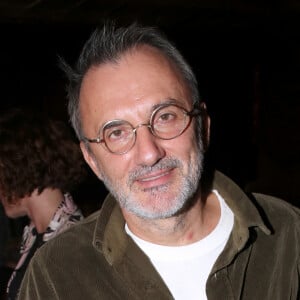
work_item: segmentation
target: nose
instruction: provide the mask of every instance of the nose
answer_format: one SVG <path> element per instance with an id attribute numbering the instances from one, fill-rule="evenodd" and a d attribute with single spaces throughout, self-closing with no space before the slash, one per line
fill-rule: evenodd
<path id="1" fill-rule="evenodd" d="M 151 132 L 150 126 L 146 124 L 142 124 L 137 127 L 136 133 L 136 143 L 134 147 L 135 151 L 135 156 L 136 160 L 139 165 L 150 166 L 154 165 L 157 162 L 166 154 L 163 148 L 160 144 L 160 140 L 154 136 Z"/>

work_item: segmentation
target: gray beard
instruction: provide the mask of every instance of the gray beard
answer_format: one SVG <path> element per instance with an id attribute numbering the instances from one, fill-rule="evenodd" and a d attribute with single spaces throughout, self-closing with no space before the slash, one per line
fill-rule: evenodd
<path id="1" fill-rule="evenodd" d="M 199 186 L 202 173 L 203 163 L 203 145 L 201 136 L 199 131 L 197 129 L 198 145 L 198 155 L 196 160 L 189 163 L 187 176 L 184 176 L 183 171 L 183 163 L 178 159 L 170 157 L 162 159 L 155 165 L 150 167 L 146 166 L 140 167 L 135 170 L 130 172 L 128 178 L 127 185 L 132 192 L 135 179 L 150 172 L 168 168 L 178 168 L 180 171 L 181 177 L 181 182 L 178 188 L 174 201 L 174 205 L 170 208 L 168 210 L 160 211 L 151 210 L 143 207 L 131 192 L 126 192 L 118 182 L 115 182 L 103 174 L 100 167 L 98 165 L 98 169 L 102 177 L 103 182 L 112 195 L 113 195 L 123 209 L 134 214 L 138 217 L 145 219 L 151 219 L 151 220 L 168 218 L 178 214 L 193 201 L 193 197 L 197 191 Z M 152 197 L 162 198 L 163 202 L 163 194 L 168 191 L 169 185 L 168 184 L 160 186 L 144 191 L 151 194 Z"/>

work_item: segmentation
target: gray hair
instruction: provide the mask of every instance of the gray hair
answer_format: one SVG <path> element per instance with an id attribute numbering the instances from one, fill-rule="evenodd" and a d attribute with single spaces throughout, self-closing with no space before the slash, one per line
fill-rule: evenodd
<path id="1" fill-rule="evenodd" d="M 158 29 L 151 27 L 144 27 L 134 23 L 127 27 L 121 27 L 117 28 L 113 23 L 107 23 L 101 28 L 95 30 L 85 44 L 80 54 L 74 69 L 68 65 L 65 61 L 61 59 L 61 66 L 67 76 L 69 83 L 67 87 L 68 105 L 68 110 L 71 123 L 79 139 L 82 140 L 84 135 L 83 133 L 79 108 L 79 98 L 80 90 L 83 78 L 91 67 L 111 62 L 117 62 L 123 54 L 130 50 L 142 45 L 146 45 L 158 49 L 165 57 L 171 61 L 178 70 L 188 87 L 194 104 L 199 102 L 198 84 L 195 75 L 187 62 L 176 48 Z"/>

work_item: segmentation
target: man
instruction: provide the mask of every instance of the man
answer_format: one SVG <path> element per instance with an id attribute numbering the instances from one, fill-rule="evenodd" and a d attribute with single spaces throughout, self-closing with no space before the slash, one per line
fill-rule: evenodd
<path id="1" fill-rule="evenodd" d="M 126 28 L 116 28 L 110 25 L 94 32 L 84 47 L 74 71 L 64 63 L 69 79 L 69 110 L 73 126 L 81 142 L 81 149 L 86 161 L 99 178 L 105 183 L 110 192 L 101 210 L 46 245 L 35 256 L 23 282 L 19 299 L 225 299 L 299 299 L 300 211 L 283 201 L 262 195 L 257 195 L 251 200 L 231 180 L 216 171 L 210 186 L 202 183 L 210 178 L 202 173 L 204 154 L 208 144 L 210 122 L 205 106 L 199 99 L 196 79 L 191 69 L 173 45 L 155 29 L 140 27 L 134 24 Z"/>

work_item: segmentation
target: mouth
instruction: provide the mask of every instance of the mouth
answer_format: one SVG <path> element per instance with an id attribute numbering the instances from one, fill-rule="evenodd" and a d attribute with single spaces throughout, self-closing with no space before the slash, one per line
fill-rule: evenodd
<path id="1" fill-rule="evenodd" d="M 174 168 L 166 170 L 161 170 L 159 171 L 146 174 L 137 178 L 136 179 L 136 183 L 140 185 L 143 189 L 147 189 L 156 187 L 160 186 L 165 185 L 169 182 L 172 176 L 172 174 L 174 170 Z"/>

